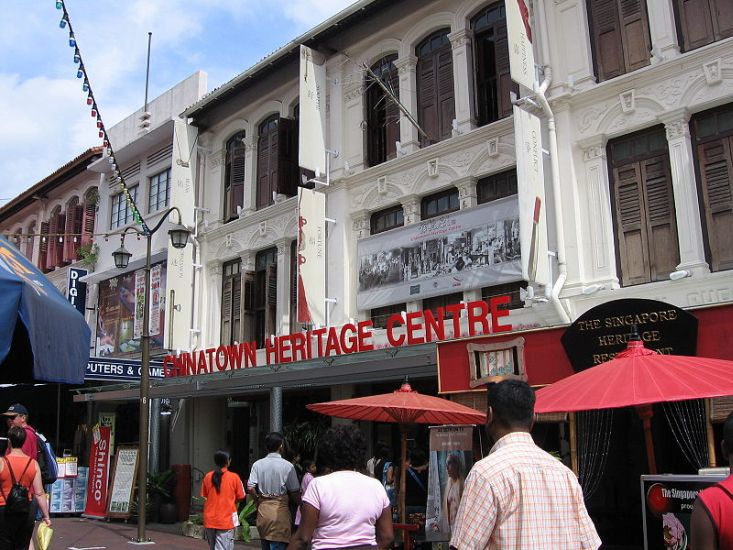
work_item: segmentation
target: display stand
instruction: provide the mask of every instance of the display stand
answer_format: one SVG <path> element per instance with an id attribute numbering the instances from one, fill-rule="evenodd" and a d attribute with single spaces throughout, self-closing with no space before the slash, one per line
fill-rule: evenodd
<path id="1" fill-rule="evenodd" d="M 86 504 L 86 494 L 88 471 L 88 467 L 78 467 L 77 457 L 63 457 L 58 459 L 58 478 L 54 483 L 48 486 L 49 500 L 49 512 L 54 515 L 61 514 L 75 514 L 83 512 Z"/>
<path id="2" fill-rule="evenodd" d="M 106 514 L 107 518 L 116 518 L 129 519 L 132 514 L 130 506 L 135 488 L 135 484 L 137 472 L 139 451 L 137 447 L 133 446 L 129 446 L 119 445 L 115 456 Z"/>

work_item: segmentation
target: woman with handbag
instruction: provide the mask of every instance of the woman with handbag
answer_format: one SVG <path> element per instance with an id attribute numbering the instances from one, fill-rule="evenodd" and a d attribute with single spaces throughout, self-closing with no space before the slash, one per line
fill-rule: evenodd
<path id="1" fill-rule="evenodd" d="M 40 469 L 36 460 L 23 453 L 22 448 L 26 438 L 26 429 L 13 426 L 8 431 L 8 443 L 11 450 L 0 462 L 0 550 L 15 550 L 28 548 L 32 536 L 35 523 L 35 510 L 30 504 L 31 499 L 35 498 L 42 513 L 44 523 L 50 528 L 49 509 L 41 479 Z"/>

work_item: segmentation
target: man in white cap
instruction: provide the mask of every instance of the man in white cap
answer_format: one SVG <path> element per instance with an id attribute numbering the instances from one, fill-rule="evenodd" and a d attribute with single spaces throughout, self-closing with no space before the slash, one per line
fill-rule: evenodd
<path id="1" fill-rule="evenodd" d="M 10 406 L 6 412 L 2 413 L 6 418 L 7 422 L 9 428 L 14 426 L 21 427 L 26 431 L 26 439 L 22 447 L 23 453 L 32 458 L 36 459 L 38 452 L 38 446 L 36 432 L 34 428 L 30 426 L 27 422 L 29 415 L 28 409 L 22 404 L 17 403 Z"/>

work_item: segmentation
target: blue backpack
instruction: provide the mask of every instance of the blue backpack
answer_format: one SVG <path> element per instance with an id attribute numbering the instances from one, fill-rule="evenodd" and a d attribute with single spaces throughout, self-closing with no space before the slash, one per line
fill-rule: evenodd
<path id="1" fill-rule="evenodd" d="M 39 432 L 36 433 L 38 451 L 37 460 L 39 465 L 43 486 L 52 484 L 57 480 L 58 474 L 58 465 L 56 455 L 51 444 L 45 436 Z"/>

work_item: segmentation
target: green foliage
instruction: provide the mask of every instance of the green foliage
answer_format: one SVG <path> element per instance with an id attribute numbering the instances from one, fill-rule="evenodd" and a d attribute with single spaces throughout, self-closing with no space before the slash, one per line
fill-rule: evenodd
<path id="1" fill-rule="evenodd" d="M 84 265 L 90 266 L 94 266 L 98 260 L 99 254 L 99 248 L 97 244 L 90 243 L 80 246 L 77 250 L 77 257 L 81 260 Z"/>
<path id="2" fill-rule="evenodd" d="M 172 494 L 175 483 L 175 473 L 171 470 L 166 470 L 162 472 L 152 473 L 148 474 L 147 492 L 152 497 L 158 495 L 162 502 L 170 502 L 172 498 Z"/>
<path id="3" fill-rule="evenodd" d="M 327 417 L 323 417 L 316 420 L 311 420 L 291 423 L 283 426 L 283 434 L 286 438 L 288 450 L 292 452 L 298 452 L 303 456 L 315 456 L 317 446 L 320 439 L 328 428 L 328 421 Z"/>
<path id="4" fill-rule="evenodd" d="M 245 542 L 250 542 L 251 537 L 250 534 L 250 527 L 256 516 L 257 509 L 254 500 L 248 497 L 245 505 L 239 514 L 239 516 L 241 539 Z"/>

